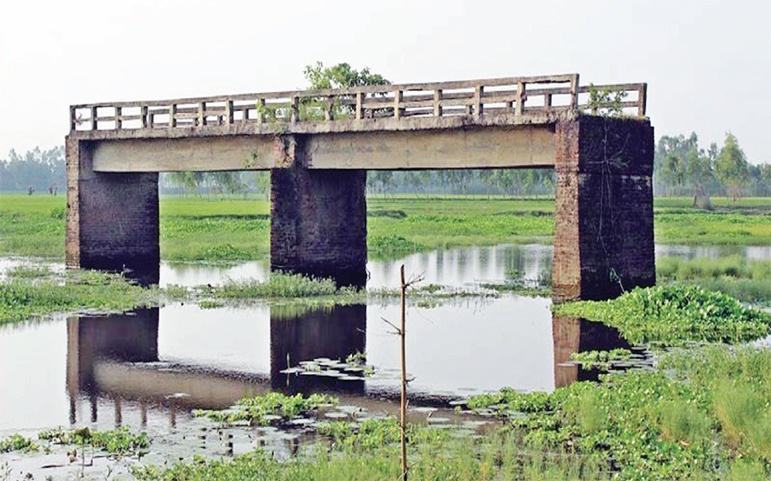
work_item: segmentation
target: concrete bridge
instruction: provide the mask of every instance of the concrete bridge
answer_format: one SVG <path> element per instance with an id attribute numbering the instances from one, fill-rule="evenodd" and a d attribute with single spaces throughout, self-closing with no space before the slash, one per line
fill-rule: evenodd
<path id="1" fill-rule="evenodd" d="M 339 284 L 364 286 L 366 279 L 366 213 L 365 184 L 366 170 L 517 168 L 550 167 L 557 171 L 553 286 L 556 299 L 601 299 L 615 296 L 624 289 L 655 283 L 652 208 L 653 129 L 645 115 L 646 84 L 628 84 L 596 87 L 626 94 L 611 115 L 602 115 L 603 106 L 591 101 L 590 86 L 580 86 L 578 74 L 364 87 L 318 91 L 299 91 L 155 101 L 116 102 L 71 106 L 67 149 L 68 201 L 66 254 L 68 267 L 116 270 L 128 268 L 157 278 L 159 260 L 158 173 L 172 171 L 271 170 L 271 269 L 335 278 Z"/>

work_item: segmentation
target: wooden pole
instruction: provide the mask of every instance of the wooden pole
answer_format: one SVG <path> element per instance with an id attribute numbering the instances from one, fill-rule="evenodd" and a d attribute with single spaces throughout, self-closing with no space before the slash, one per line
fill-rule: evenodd
<path id="1" fill-rule="evenodd" d="M 401 277 L 401 293 L 400 297 L 401 303 L 401 324 L 400 328 L 401 354 L 401 394 L 400 417 L 401 447 L 402 481 L 407 481 L 408 477 L 407 455 L 406 432 L 407 391 L 406 366 L 406 332 L 405 328 L 406 324 L 406 292 L 407 284 L 405 278 L 405 270 L 403 264 L 400 269 Z"/>

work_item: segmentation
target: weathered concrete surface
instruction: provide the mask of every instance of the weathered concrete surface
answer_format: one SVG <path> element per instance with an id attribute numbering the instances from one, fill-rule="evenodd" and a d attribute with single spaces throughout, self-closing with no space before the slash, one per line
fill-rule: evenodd
<path id="1" fill-rule="evenodd" d="M 426 130 L 344 133 L 326 133 L 307 136 L 308 145 L 306 167 L 310 169 L 364 169 L 368 170 L 553 167 L 555 157 L 554 128 L 547 125 L 526 125 L 442 130 Z M 94 172 L 160 172 L 191 171 L 264 170 L 285 167 L 292 162 L 292 155 L 287 149 L 287 141 L 296 136 L 220 135 L 221 136 L 144 139 L 105 140 L 93 143 L 92 160 Z"/>
<path id="2" fill-rule="evenodd" d="M 311 170 L 306 168 L 308 143 L 306 138 L 296 137 L 294 141 L 294 164 L 291 168 L 271 170 L 271 269 L 333 279 L 340 285 L 363 287 L 366 282 L 366 199 L 365 192 L 366 172 L 362 170 Z"/>
<path id="3" fill-rule="evenodd" d="M 130 275 L 144 283 L 158 283 L 160 253 L 159 244 L 159 218 L 158 173 L 135 173 L 127 174 L 94 172 L 92 165 L 92 147 L 84 142 L 74 146 L 68 139 L 67 158 L 68 182 L 68 207 L 66 249 L 68 267 L 117 271 L 128 271 Z"/>
<path id="4" fill-rule="evenodd" d="M 558 123 L 557 128 L 557 153 L 555 166 L 557 178 L 553 275 L 553 294 L 556 301 L 572 299 L 609 299 L 637 286 L 647 287 L 655 284 L 652 179 L 654 139 L 650 121 L 635 119 L 581 116 L 573 121 Z"/>
<path id="5" fill-rule="evenodd" d="M 103 140 L 85 140 L 88 135 L 67 138 L 68 205 L 66 254 L 68 266 L 114 270 L 130 269 L 157 283 L 159 258 L 158 197 L 157 172 L 168 170 L 216 170 L 271 169 L 271 269 L 332 278 L 342 285 L 364 286 L 366 279 L 366 169 L 487 168 L 555 166 L 557 177 L 553 283 L 555 300 L 612 298 L 627 289 L 654 284 L 652 177 L 653 130 L 648 120 L 574 115 L 554 124 L 472 127 L 460 129 L 325 133 L 253 137 L 225 134 L 215 137 L 185 136 L 172 128 L 165 140 L 154 138 L 117 140 L 96 130 L 93 136 L 105 136 Z"/>
<path id="6" fill-rule="evenodd" d="M 309 169 L 356 169 L 379 170 L 421 169 L 496 168 L 519 167 L 550 167 L 554 165 L 555 153 L 553 130 L 546 126 L 509 127 L 444 130 L 423 130 L 404 132 L 345 133 L 334 135 L 317 135 L 309 138 Z"/>
<path id="7" fill-rule="evenodd" d="M 111 140 L 94 143 L 93 152 L 93 170 L 99 172 L 169 172 L 247 170 L 267 170 L 281 166 L 285 156 L 282 142 L 277 138 L 266 136 L 221 136 L 219 137 L 198 137 L 167 139 L 145 139 Z"/>

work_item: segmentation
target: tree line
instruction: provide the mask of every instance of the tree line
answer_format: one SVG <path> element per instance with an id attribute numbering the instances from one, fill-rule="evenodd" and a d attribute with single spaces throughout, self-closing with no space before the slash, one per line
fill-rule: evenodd
<path id="1" fill-rule="evenodd" d="M 718 147 L 717 143 L 711 143 L 707 149 L 700 147 L 697 134 L 693 132 L 687 137 L 683 135 L 661 137 L 657 144 L 654 160 L 654 192 L 660 196 L 692 196 L 694 206 L 711 209 L 710 196 L 723 195 L 735 200 L 743 196 L 771 196 L 771 163 L 766 163 L 754 165 L 749 163 L 735 136 L 727 132 L 723 147 Z"/>
<path id="2" fill-rule="evenodd" d="M 771 163 L 753 165 L 749 163 L 735 136 L 727 134 L 722 148 L 713 142 L 706 150 L 700 146 L 695 132 L 688 135 L 662 136 L 657 143 L 654 159 L 654 191 L 657 196 L 688 196 L 693 198 L 693 206 L 710 209 L 710 197 L 725 196 L 735 199 L 745 196 L 771 196 Z M 553 169 L 470 169 L 466 170 L 405 171 L 369 171 L 367 177 L 367 192 L 372 195 L 414 194 L 419 195 L 500 195 L 516 197 L 539 196 L 554 197 L 555 175 Z M 58 146 L 47 150 L 36 147 L 22 155 L 11 149 L 6 159 L 0 159 L 0 191 L 55 194 L 63 192 L 66 184 L 64 146 Z M 269 172 L 179 172 L 161 174 L 160 185 L 161 193 L 200 196 L 238 196 L 253 193 L 269 194 Z"/>
<path id="3" fill-rule="evenodd" d="M 0 159 L 0 191 L 9 192 L 45 193 L 54 194 L 64 190 L 66 179 L 64 146 L 57 146 L 47 150 L 41 150 L 38 146 L 21 156 L 13 149 L 9 150 L 8 159 Z"/>
<path id="4" fill-rule="evenodd" d="M 753 165 L 749 163 L 735 136 L 729 133 L 721 147 L 714 143 L 705 149 L 700 146 L 695 132 L 688 135 L 662 136 L 657 143 L 654 159 L 654 191 L 657 196 L 692 196 L 694 207 L 711 208 L 710 197 L 725 196 L 735 199 L 745 196 L 771 196 L 771 163 Z M 470 169 L 466 170 L 402 171 L 370 171 L 367 175 L 367 191 L 371 195 L 413 194 L 419 196 L 442 195 L 499 195 L 515 197 L 541 196 L 553 198 L 556 180 L 553 169 Z M 36 147 L 22 155 L 11 149 L 6 159 L 0 159 L 0 191 L 54 194 L 63 192 L 66 184 L 64 146 L 58 146 L 47 150 Z M 268 196 L 270 183 L 269 172 L 178 172 L 160 174 L 161 194 L 231 197 L 257 193 Z"/>

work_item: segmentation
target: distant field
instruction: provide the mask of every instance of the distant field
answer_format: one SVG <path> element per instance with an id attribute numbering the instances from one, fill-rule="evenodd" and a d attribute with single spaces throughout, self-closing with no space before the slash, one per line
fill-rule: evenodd
<path id="1" fill-rule="evenodd" d="M 503 243 L 551 242 L 554 228 L 554 201 L 550 199 L 517 199 L 481 196 L 430 197 L 416 196 L 383 197 L 379 196 L 368 198 L 368 241 L 371 257 L 394 256 L 409 251 L 467 245 L 489 245 Z M 188 197 L 174 196 L 161 198 L 161 248 L 163 258 L 170 260 L 240 260 L 264 258 L 269 251 L 270 205 L 263 195 L 244 198 Z M 690 198 L 668 198 L 655 200 L 656 242 L 672 244 L 729 245 L 771 245 L 771 198 L 750 198 L 732 202 L 723 198 L 712 199 L 716 209 L 711 213 L 690 208 Z M 63 258 L 66 200 L 64 196 L 0 194 L 0 254 Z"/>

